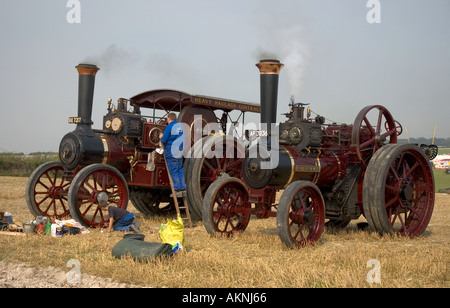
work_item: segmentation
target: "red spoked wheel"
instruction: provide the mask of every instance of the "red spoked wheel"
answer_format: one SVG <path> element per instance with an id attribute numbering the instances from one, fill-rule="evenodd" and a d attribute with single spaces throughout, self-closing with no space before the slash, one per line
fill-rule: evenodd
<path id="1" fill-rule="evenodd" d="M 70 214 L 67 197 L 71 179 L 66 176 L 64 168 L 60 162 L 48 162 L 41 165 L 33 171 L 28 180 L 26 188 L 26 199 L 27 205 L 31 213 L 35 216 L 45 216 L 51 219 L 60 219 L 71 216 Z"/>
<path id="2" fill-rule="evenodd" d="M 281 195 L 277 211 L 277 227 L 279 236 L 283 243 L 292 248 L 296 247 L 301 248 L 314 243 L 319 239 L 324 229 L 325 215 L 325 203 L 321 193 L 317 186 L 313 183 L 308 181 L 295 181 L 287 186 L 287 187 Z"/>
<path id="3" fill-rule="evenodd" d="M 223 178 L 219 179 L 212 184 L 208 189 L 203 200 L 203 223 L 208 233 L 212 235 L 217 234 L 228 237 L 243 231 L 247 228 L 250 218 L 251 205 L 248 201 L 248 192 L 244 183 L 239 179 L 226 176 Z"/>
<path id="4" fill-rule="evenodd" d="M 111 166 L 102 164 L 93 164 L 82 169 L 74 178 L 71 186 L 69 190 L 69 209 L 72 217 L 86 227 L 105 227 L 108 221 L 107 216 L 107 211 L 103 212 L 99 205 L 104 205 L 115 206 L 123 209 L 127 208 L 129 192 L 127 182 L 121 173 L 115 168 Z"/>
<path id="5" fill-rule="evenodd" d="M 202 217 L 203 197 L 210 185 L 217 179 L 224 175 L 232 177 L 240 178 L 241 174 L 241 170 L 242 160 L 245 154 L 245 147 L 239 140 L 231 136 L 219 135 L 204 137 L 202 141 L 195 144 L 191 153 L 193 157 L 185 170 L 187 175 L 186 180 L 187 194 L 191 205 L 190 210 L 195 216 Z"/>
<path id="6" fill-rule="evenodd" d="M 356 153 L 365 168 L 366 167 L 370 159 L 377 150 L 386 144 L 395 144 L 397 141 L 397 136 L 402 132 L 401 125 L 396 121 L 394 119 L 389 111 L 384 107 L 380 105 L 372 105 L 362 109 L 357 116 L 354 123 L 352 133 L 352 144 L 355 148 Z"/>
<path id="7" fill-rule="evenodd" d="M 364 214 L 370 226 L 381 234 L 386 233 L 404 235 L 412 237 L 418 236 L 424 232 L 431 218 L 434 206 L 434 177 L 428 160 L 418 146 L 407 144 L 401 145 L 389 145 L 380 150 L 371 160 L 364 177 L 363 186 L 363 200 Z"/>

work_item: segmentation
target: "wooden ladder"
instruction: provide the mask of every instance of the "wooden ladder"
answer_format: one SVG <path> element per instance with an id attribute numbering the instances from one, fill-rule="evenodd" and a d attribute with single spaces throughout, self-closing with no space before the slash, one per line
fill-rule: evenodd
<path id="1" fill-rule="evenodd" d="M 172 195 L 174 202 L 177 214 L 178 215 L 184 220 L 182 221 L 186 220 L 188 221 L 188 225 L 191 229 L 193 226 L 189 209 L 187 200 L 185 199 L 187 198 L 186 193 L 183 193 L 182 197 L 183 201 L 183 205 L 184 206 L 180 207 L 178 201 L 178 197 L 176 196 L 176 192 L 174 188 L 173 182 L 167 163 L 166 159 L 164 158 L 166 168 L 168 176 L 170 183 Z M 184 209 L 186 214 L 186 217 L 182 217 L 180 209 Z"/>

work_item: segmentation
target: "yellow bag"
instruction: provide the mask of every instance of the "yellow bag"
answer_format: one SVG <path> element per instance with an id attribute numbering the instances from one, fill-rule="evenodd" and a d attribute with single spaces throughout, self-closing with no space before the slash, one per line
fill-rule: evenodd
<path id="1" fill-rule="evenodd" d="M 180 215 L 177 215 L 177 220 L 173 220 L 167 219 L 167 224 L 162 224 L 159 231 L 159 235 L 162 243 L 167 243 L 175 247 L 179 242 L 184 248 L 184 226 L 183 221 Z"/>

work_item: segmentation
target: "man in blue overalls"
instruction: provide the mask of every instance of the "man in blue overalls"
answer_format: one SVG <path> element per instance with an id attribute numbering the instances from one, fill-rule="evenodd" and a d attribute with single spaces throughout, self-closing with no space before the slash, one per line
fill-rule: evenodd
<path id="1" fill-rule="evenodd" d="M 173 183 L 177 198 L 182 196 L 184 192 L 185 194 L 186 186 L 184 178 L 183 163 L 183 157 L 182 153 L 184 140 L 183 129 L 182 125 L 176 121 L 176 117 L 175 113 L 169 113 L 167 117 L 167 122 L 168 124 L 164 130 L 164 133 L 160 133 L 160 139 L 164 146 L 165 157 L 170 174 L 172 178 Z"/>

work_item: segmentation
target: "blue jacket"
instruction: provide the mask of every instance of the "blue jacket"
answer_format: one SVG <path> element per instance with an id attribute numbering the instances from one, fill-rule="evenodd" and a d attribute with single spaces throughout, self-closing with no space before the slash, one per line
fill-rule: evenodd
<path id="1" fill-rule="evenodd" d="M 184 138 L 182 125 L 175 120 L 170 123 L 164 130 L 161 140 L 164 146 L 165 157 L 170 158 L 172 157 L 177 158 L 181 158 L 182 156 Z"/>

